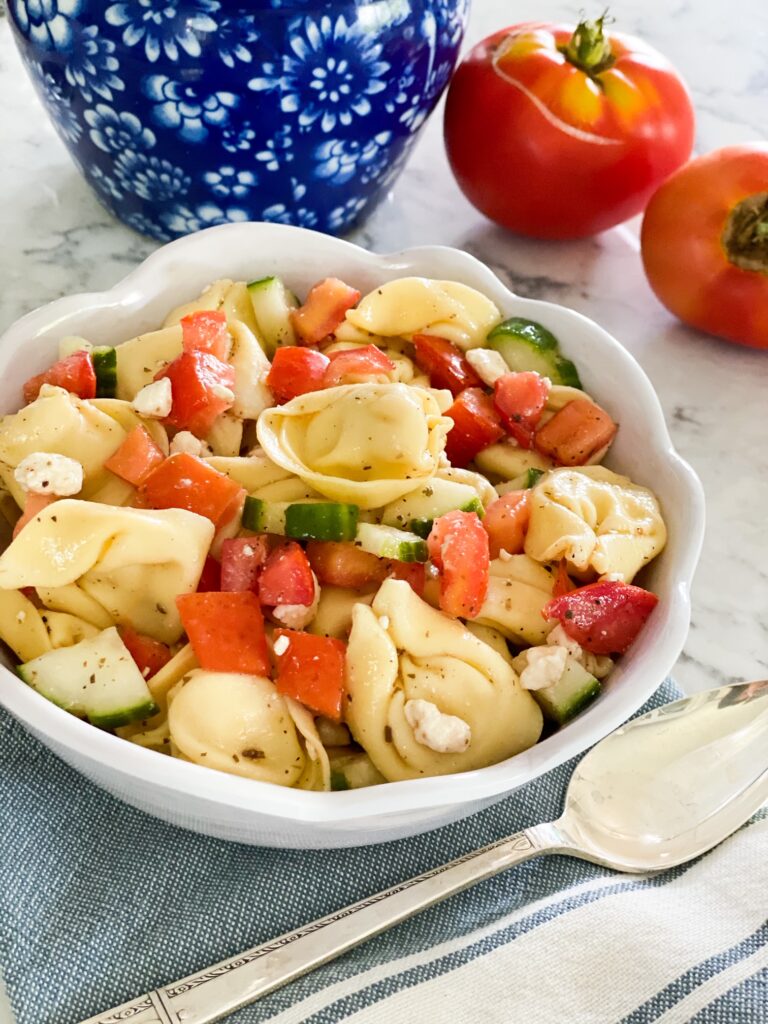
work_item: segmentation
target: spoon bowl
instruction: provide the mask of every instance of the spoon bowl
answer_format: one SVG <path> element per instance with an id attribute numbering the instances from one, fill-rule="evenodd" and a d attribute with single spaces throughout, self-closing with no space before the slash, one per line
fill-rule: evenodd
<path id="1" fill-rule="evenodd" d="M 308 924 L 163 988 L 157 989 L 80 1024 L 105 1024 L 129 1018 L 137 1024 L 158 1024 L 153 1007 L 160 1005 L 191 1024 L 212 1024 L 417 913 L 520 862 L 545 853 L 570 855 L 624 872 L 655 872 L 690 860 L 712 848 L 743 824 L 768 798 L 768 680 L 719 688 L 668 704 L 631 721 L 598 743 L 579 763 L 568 787 L 563 815 L 557 821 L 533 826 Z"/>
<path id="2" fill-rule="evenodd" d="M 565 851 L 625 872 L 644 872 L 663 869 L 689 861 L 725 839 L 768 799 L 768 680 L 719 688 L 668 704 L 626 724 L 594 747 L 579 763 L 568 787 L 564 814 L 554 826 L 562 833 Z"/>

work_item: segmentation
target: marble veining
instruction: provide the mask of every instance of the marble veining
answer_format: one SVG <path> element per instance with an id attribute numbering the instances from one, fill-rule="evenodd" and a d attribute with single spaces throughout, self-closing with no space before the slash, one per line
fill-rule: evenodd
<path id="1" fill-rule="evenodd" d="M 701 475 L 708 498 L 708 527 L 701 564 L 694 584 L 692 628 L 675 675 L 687 690 L 703 689 L 731 680 L 768 677 L 768 543 L 765 530 L 768 505 L 768 452 L 765 405 L 768 388 L 768 355 L 724 344 L 678 325 L 656 301 L 645 280 L 639 258 L 636 223 L 585 241 L 553 244 L 518 239 L 493 226 L 469 206 L 454 183 L 442 149 L 440 114 L 434 116 L 392 195 L 352 240 L 383 253 L 418 244 L 445 244 L 464 248 L 488 264 L 519 294 L 565 303 L 594 319 L 621 340 L 642 365 L 658 391 L 676 447 Z M 6 20 L 0 15 L 0 136 L 3 158 L 0 162 L 0 332 L 25 311 L 65 294 L 108 288 L 156 247 L 118 223 L 97 203 L 51 128 L 15 53 Z M 738 0 L 724 19 L 722 0 L 614 0 L 610 10 L 620 29 L 641 34 L 670 58 L 687 78 L 698 110 L 697 150 L 768 137 L 768 7 L 760 0 Z M 466 42 L 471 43 L 515 18 L 530 16 L 575 21 L 583 5 L 578 2 L 512 7 L 503 0 L 476 0 Z"/>

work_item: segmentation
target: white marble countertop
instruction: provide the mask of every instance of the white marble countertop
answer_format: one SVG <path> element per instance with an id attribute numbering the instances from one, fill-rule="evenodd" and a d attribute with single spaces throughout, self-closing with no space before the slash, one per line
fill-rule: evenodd
<path id="1" fill-rule="evenodd" d="M 587 241 L 551 244 L 520 240 L 496 228 L 470 207 L 452 179 L 442 147 L 440 114 L 434 116 L 391 197 L 352 239 L 376 251 L 395 250 L 409 245 L 439 243 L 462 247 L 486 262 L 519 293 L 569 305 L 598 321 L 623 342 L 646 370 L 658 391 L 677 448 L 701 475 L 707 495 L 709 524 L 693 594 L 693 619 L 689 639 L 676 671 L 679 682 L 689 690 L 768 675 L 768 541 L 766 531 L 768 500 L 768 452 L 765 405 L 768 388 L 768 353 L 753 352 L 707 338 L 676 323 L 655 300 L 642 273 L 635 228 L 624 226 Z M 0 140 L 0 236 L 0 331 L 27 310 L 68 293 L 109 287 L 156 247 L 115 221 L 96 201 L 55 135 L 24 74 L 4 18 L 0 17 Z M 642 35 L 675 62 L 690 84 L 698 115 L 698 151 L 768 136 L 768 9 L 763 0 L 734 0 L 724 20 L 722 0 L 614 0 L 610 9 L 620 29 Z M 518 16 L 576 21 L 583 3 L 558 1 L 512 9 L 506 0 L 476 0 L 467 42 L 473 42 Z"/>

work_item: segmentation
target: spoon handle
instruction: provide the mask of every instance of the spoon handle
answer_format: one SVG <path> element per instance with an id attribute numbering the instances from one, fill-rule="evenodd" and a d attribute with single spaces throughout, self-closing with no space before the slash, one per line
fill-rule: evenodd
<path id="1" fill-rule="evenodd" d="M 558 847 L 552 836 L 552 826 L 542 825 L 524 830 L 401 883 L 192 975 L 80 1022 L 88 1024 L 211 1024 L 425 909 L 511 866 Z"/>

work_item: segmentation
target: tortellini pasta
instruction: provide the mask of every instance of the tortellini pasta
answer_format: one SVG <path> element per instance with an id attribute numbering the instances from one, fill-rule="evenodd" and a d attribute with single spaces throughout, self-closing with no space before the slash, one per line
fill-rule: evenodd
<path id="1" fill-rule="evenodd" d="M 154 380 L 156 374 L 182 353 L 182 328 L 178 325 L 155 331 L 140 335 L 116 346 L 117 372 L 116 398 L 131 402 L 140 390 Z"/>
<path id="2" fill-rule="evenodd" d="M 328 789 L 330 772 L 327 754 L 317 734 L 311 714 L 295 702 L 280 695 L 271 681 L 263 677 L 198 669 L 189 673 L 169 695 L 168 724 L 172 752 L 178 757 L 211 768 L 248 778 L 289 787 L 312 789 Z"/>
<path id="3" fill-rule="evenodd" d="M 340 386 L 300 396 L 281 406 L 264 412 L 258 422 L 258 440 L 269 458 L 330 499 L 354 503 L 365 509 L 377 508 L 401 496 L 435 474 L 451 421 L 441 415 L 435 399 L 428 391 L 399 384 L 363 384 Z"/>
<path id="4" fill-rule="evenodd" d="M 541 563 L 563 558 L 579 573 L 591 571 L 598 575 L 611 574 L 629 583 L 639 570 L 662 550 L 666 541 L 666 530 L 656 498 L 651 491 L 603 467 L 592 466 L 575 469 L 561 468 L 548 473 L 532 491 L 530 523 L 525 542 L 525 552 Z"/>
<path id="5" fill-rule="evenodd" d="M 551 627 L 541 614 L 543 607 L 551 599 L 554 581 L 552 572 L 526 555 L 522 554 L 493 559 L 490 564 L 488 592 L 476 620 L 478 624 L 490 626 L 517 644 L 525 643 L 534 645 L 543 643 Z"/>
<path id="6" fill-rule="evenodd" d="M 542 729 L 542 714 L 532 697 L 521 688 L 517 675 L 505 658 L 466 629 L 464 625 L 422 602 L 405 582 L 389 579 L 382 584 L 371 607 L 359 603 L 355 608 L 347 652 L 347 693 L 345 718 L 356 740 L 362 745 L 377 768 L 388 781 L 451 773 L 489 766 L 535 744 Z M 405 709 L 410 701 L 425 701 L 435 706 L 442 715 L 458 718 L 469 727 L 469 743 L 462 752 L 439 752 L 417 740 Z"/>
<path id="7" fill-rule="evenodd" d="M 126 437 L 127 432 L 117 419 L 98 408 L 95 403 L 85 401 L 61 388 L 43 384 L 38 398 L 19 412 L 5 417 L 0 421 L 0 478 L 21 508 L 25 503 L 25 495 L 14 478 L 13 471 L 25 457 L 37 452 L 55 453 L 75 459 L 82 465 L 84 477 L 82 496 L 89 497 L 109 480 L 111 475 L 103 467 L 104 461 L 112 455 Z"/>
<path id="8" fill-rule="evenodd" d="M 488 333 L 501 319 L 501 314 L 493 302 L 477 290 L 458 282 L 411 277 L 393 280 L 372 291 L 361 300 L 357 307 L 347 312 L 346 321 L 354 327 L 384 337 L 410 336 L 417 333 L 431 333 L 447 339 L 464 349 L 484 345 Z"/>
<path id="9" fill-rule="evenodd" d="M 73 499 L 62 499 L 47 507 L 25 527 L 0 558 L 0 588 L 63 588 L 72 586 L 102 607 L 112 622 L 130 624 L 136 629 L 168 644 L 177 641 L 183 630 L 176 606 L 175 596 L 195 590 L 213 535 L 213 525 L 207 519 L 182 509 L 150 510 L 110 507 Z M 72 607 L 57 609 L 78 614 Z"/>

